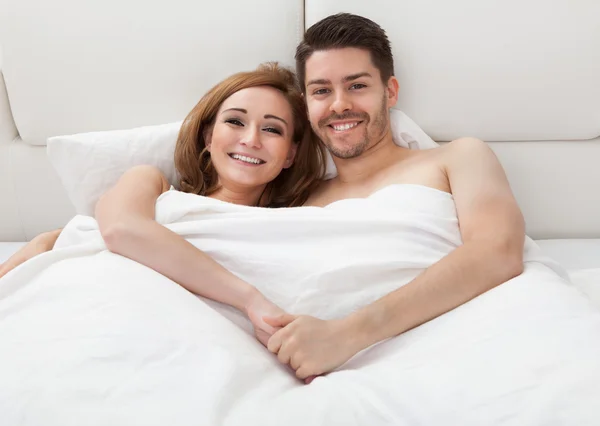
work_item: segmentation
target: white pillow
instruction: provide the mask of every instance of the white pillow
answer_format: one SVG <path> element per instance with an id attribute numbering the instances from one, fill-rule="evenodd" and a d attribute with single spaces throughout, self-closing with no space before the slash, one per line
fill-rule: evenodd
<path id="1" fill-rule="evenodd" d="M 93 216 L 95 205 L 100 196 L 113 186 L 124 172 L 136 165 L 152 165 L 160 169 L 172 185 L 177 188 L 179 179 L 174 163 L 174 149 L 182 121 L 174 123 L 121 130 L 86 133 L 64 136 L 50 137 L 47 142 L 47 153 L 51 163 L 57 172 L 77 213 L 82 215 Z M 419 126 L 401 111 L 392 108 L 390 115 L 393 138 L 397 145 L 413 149 L 429 149 L 438 146 Z M 327 160 L 326 180 L 335 177 L 337 173 L 330 154 Z"/>
<path id="2" fill-rule="evenodd" d="M 114 186 L 124 172 L 136 165 L 153 165 L 160 169 L 172 185 L 178 186 L 178 176 L 174 163 L 174 151 L 177 138 L 182 122 L 165 124 L 124 130 L 106 131 L 52 137 L 47 140 L 47 154 L 63 185 L 70 200 L 74 206 L 77 214 L 93 216 L 96 202 L 107 190 Z"/>

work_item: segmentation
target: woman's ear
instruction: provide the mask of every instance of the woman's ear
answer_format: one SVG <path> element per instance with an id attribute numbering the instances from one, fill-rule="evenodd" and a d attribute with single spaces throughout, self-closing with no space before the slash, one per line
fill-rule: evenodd
<path id="1" fill-rule="evenodd" d="M 293 142 L 288 152 L 288 155 L 284 164 L 283 168 L 286 169 L 290 168 L 293 165 L 299 144 Z"/>
<path id="2" fill-rule="evenodd" d="M 213 129 L 214 126 L 212 124 L 207 126 L 206 127 L 202 133 L 203 133 L 203 137 L 205 146 L 208 152 L 212 151 L 211 150 L 212 137 Z"/>

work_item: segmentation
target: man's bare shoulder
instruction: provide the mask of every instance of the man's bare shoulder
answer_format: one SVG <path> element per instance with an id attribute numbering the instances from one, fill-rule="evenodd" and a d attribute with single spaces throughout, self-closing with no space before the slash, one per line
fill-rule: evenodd
<path id="1" fill-rule="evenodd" d="M 472 137 L 463 137 L 454 140 L 444 145 L 440 150 L 441 158 L 446 174 L 455 173 L 479 173 L 482 167 L 491 167 L 495 165 L 502 168 L 496 155 L 489 145 L 480 139 Z"/>
<path id="2" fill-rule="evenodd" d="M 462 137 L 432 149 L 411 151 L 403 158 L 396 162 L 390 175 L 391 180 L 400 183 L 417 183 L 451 193 L 451 188 L 448 175 L 453 169 L 462 168 L 466 163 L 476 163 L 484 161 L 494 154 L 487 144 L 481 140 L 473 137 Z"/>
<path id="3" fill-rule="evenodd" d="M 305 204 L 309 206 L 323 206 L 340 199 L 354 197 L 364 197 L 381 188 L 393 184 L 416 184 L 429 187 L 451 193 L 451 187 L 448 175 L 449 171 L 462 168 L 466 162 L 476 163 L 490 156 L 492 151 L 484 142 L 476 138 L 465 137 L 457 139 L 433 149 L 423 150 L 414 150 L 400 149 L 387 159 L 386 164 L 382 166 L 376 175 L 354 184 L 342 184 L 336 179 L 325 181 L 313 192 Z"/>
<path id="4" fill-rule="evenodd" d="M 389 169 L 386 183 L 398 183 L 417 184 L 425 186 L 429 186 L 444 191 L 449 191 L 449 186 L 445 174 L 444 150 L 442 146 L 434 149 L 405 151 L 403 156 L 396 159 Z"/>
<path id="5" fill-rule="evenodd" d="M 464 160 L 465 158 L 474 159 L 489 155 L 494 153 L 489 146 L 489 145 L 480 139 L 473 137 L 461 137 L 450 142 L 440 147 L 439 153 L 444 160 L 453 160 L 457 158 Z"/>

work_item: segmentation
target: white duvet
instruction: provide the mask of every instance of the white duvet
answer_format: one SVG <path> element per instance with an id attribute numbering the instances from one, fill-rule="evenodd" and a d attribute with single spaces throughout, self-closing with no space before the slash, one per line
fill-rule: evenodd
<path id="1" fill-rule="evenodd" d="M 600 314 L 584 295 L 571 286 L 561 269 L 540 255 L 535 244 L 527 240 L 525 273 L 429 323 L 363 351 L 335 372 L 304 385 L 253 337 L 248 321 L 233 310 L 195 296 L 149 268 L 106 251 L 93 218 L 78 216 L 66 227 L 54 251 L 33 259 L 0 280 L 0 425 L 78 425 L 437 425 L 600 425 Z M 418 185 L 391 185 L 364 199 L 338 201 L 325 208 L 264 209 L 238 206 L 174 191 L 165 192 L 157 204 L 157 219 L 259 289 L 288 312 L 327 318 L 342 316 L 398 288 L 462 243 L 451 195 Z"/>

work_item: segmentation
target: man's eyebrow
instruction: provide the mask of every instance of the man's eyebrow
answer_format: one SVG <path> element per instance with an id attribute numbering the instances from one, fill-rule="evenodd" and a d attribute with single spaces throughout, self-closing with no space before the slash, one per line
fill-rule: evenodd
<path id="1" fill-rule="evenodd" d="M 287 126 L 288 123 L 284 119 L 274 115 L 270 114 L 267 114 L 263 117 L 266 119 L 270 118 L 274 119 L 279 120 L 285 124 Z"/>
<path id="2" fill-rule="evenodd" d="M 367 77 L 372 78 L 371 74 L 367 72 L 360 72 L 343 77 L 342 82 L 346 83 L 363 77 Z M 311 85 L 330 85 L 332 81 L 325 79 L 314 79 L 316 80 L 311 80 L 307 83 L 307 87 Z"/>
<path id="3" fill-rule="evenodd" d="M 358 73 L 350 75 L 347 76 L 342 79 L 343 82 L 347 82 L 351 81 L 364 77 L 368 77 L 372 78 L 371 74 L 367 72 L 361 72 L 359 73 Z"/>
<path id="4" fill-rule="evenodd" d="M 314 80 L 310 80 L 307 84 L 307 86 L 314 85 L 328 85 L 332 83 L 329 80 L 325 79 L 316 79 Z"/>

